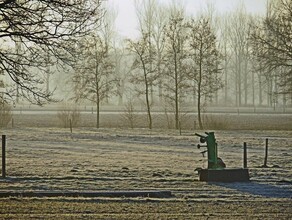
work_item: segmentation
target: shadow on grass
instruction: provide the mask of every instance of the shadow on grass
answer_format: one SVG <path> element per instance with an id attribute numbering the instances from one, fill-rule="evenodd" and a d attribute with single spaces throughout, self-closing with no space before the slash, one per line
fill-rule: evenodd
<path id="1" fill-rule="evenodd" d="M 212 182 L 209 184 L 227 188 L 230 189 L 239 191 L 243 193 L 248 193 L 256 196 L 260 196 L 270 198 L 292 198 L 292 182 L 278 183 L 278 185 L 274 185 L 265 183 L 251 182 L 236 182 L 232 183 Z"/>

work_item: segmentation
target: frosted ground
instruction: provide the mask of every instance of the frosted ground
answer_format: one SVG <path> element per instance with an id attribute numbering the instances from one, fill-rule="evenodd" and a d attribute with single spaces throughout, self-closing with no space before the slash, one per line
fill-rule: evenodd
<path id="1" fill-rule="evenodd" d="M 207 166 L 206 157 L 202 157 L 201 150 L 197 149 L 198 139 L 193 133 L 202 131 L 190 129 L 183 129 L 181 136 L 177 130 L 157 129 L 150 130 L 146 129 L 106 128 L 96 129 L 88 127 L 74 128 L 71 134 L 69 129 L 51 126 L 43 127 L 34 119 L 34 125 L 30 125 L 27 121 L 33 120 L 27 116 L 22 119 L 16 118 L 15 127 L 2 130 L 7 136 L 7 179 L 0 179 L 0 192 L 43 191 L 103 191 L 126 190 L 170 190 L 173 197 L 165 198 L 113 198 L 55 197 L 51 198 L 39 197 L 28 198 L 24 197 L 6 197 L 0 199 L 0 219 L 23 219 L 34 218 L 51 219 L 55 218 L 62 219 L 186 219 L 276 219 L 292 219 L 292 129 L 278 130 L 219 130 L 215 131 L 219 148 L 219 155 L 224 161 L 228 167 L 242 167 L 242 146 L 245 141 L 248 146 L 248 165 L 250 169 L 251 183 L 211 183 L 199 182 L 195 168 Z M 265 139 L 269 137 L 269 147 L 268 168 L 263 168 Z M 291 116 L 287 115 L 286 121 L 291 121 Z M 275 125 L 280 120 L 276 118 Z"/>

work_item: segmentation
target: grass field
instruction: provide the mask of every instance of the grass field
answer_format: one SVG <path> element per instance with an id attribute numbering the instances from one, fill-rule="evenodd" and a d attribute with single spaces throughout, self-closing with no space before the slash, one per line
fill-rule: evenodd
<path id="1" fill-rule="evenodd" d="M 103 191 L 126 190 L 168 190 L 172 192 L 172 198 L 116 198 L 96 197 L 92 198 L 82 197 L 8 197 L 0 198 L 0 219 L 292 219 L 292 133 L 292 129 L 276 130 L 271 129 L 261 130 L 219 130 L 215 131 L 219 148 L 219 155 L 224 161 L 228 167 L 242 167 L 242 146 L 245 141 L 248 146 L 248 166 L 250 170 L 251 182 L 247 183 L 207 183 L 198 181 L 198 175 L 194 170 L 198 167 L 207 167 L 206 159 L 196 147 L 199 140 L 193 133 L 202 131 L 190 129 L 183 129 L 181 136 L 177 130 L 160 129 L 156 128 L 152 130 L 141 128 L 132 129 L 120 128 L 105 128 L 97 129 L 90 127 L 73 128 L 73 134 L 67 129 L 51 125 L 52 121 L 46 116 L 33 118 L 26 115 L 17 115 L 14 128 L 2 129 L 1 133 L 7 135 L 7 179 L 0 179 L 0 192 L 43 191 Z M 265 139 L 269 138 L 269 147 L 268 168 L 263 168 Z M 279 115 L 269 119 L 270 123 L 279 124 Z M 287 122 L 292 118 L 286 117 Z"/>

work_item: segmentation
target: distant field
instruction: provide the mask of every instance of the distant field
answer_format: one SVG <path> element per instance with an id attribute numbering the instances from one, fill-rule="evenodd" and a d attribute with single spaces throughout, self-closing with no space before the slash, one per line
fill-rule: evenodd
<path id="1" fill-rule="evenodd" d="M 0 192 L 43 191 L 103 191 L 126 190 L 168 190 L 172 192 L 172 198 L 100 198 L 68 197 L 38 198 L 12 197 L 0 198 L 0 219 L 180 219 L 292 219 L 292 155 L 291 151 L 292 131 L 251 130 L 216 131 L 219 150 L 219 155 L 229 167 L 242 167 L 242 143 L 247 141 L 248 149 L 248 165 L 250 169 L 251 183 L 207 183 L 198 181 L 198 176 L 194 169 L 198 167 L 206 167 L 206 157 L 202 157 L 200 150 L 195 147 L 199 139 L 193 135 L 199 130 L 184 130 L 180 136 L 177 130 L 159 129 L 140 129 L 106 128 L 97 129 L 88 127 L 74 128 L 72 135 L 68 129 L 52 127 L 37 126 L 38 120 L 34 120 L 30 127 L 26 127 L 22 124 L 0 131 L 7 135 L 7 179 L 0 179 Z M 269 155 L 268 162 L 269 168 L 263 168 L 265 138 L 269 138 Z"/>
<path id="2" fill-rule="evenodd" d="M 292 114 L 227 114 L 218 113 L 214 114 L 203 114 L 203 119 L 205 122 L 205 129 L 226 130 L 292 130 Z M 24 112 L 21 114 L 14 114 L 13 119 L 13 123 L 15 127 L 63 127 L 57 116 L 57 112 L 54 114 L 33 114 L 31 113 L 27 114 Z M 117 113 L 113 114 L 107 113 L 102 113 L 100 116 L 100 127 L 107 128 L 125 128 L 130 127 L 129 121 L 125 119 L 125 113 Z M 153 128 L 160 129 L 174 129 L 174 122 L 173 115 L 166 115 L 162 113 L 160 114 L 153 114 Z M 186 114 L 181 117 L 181 128 L 184 130 L 193 130 L 198 128 L 197 117 L 195 114 Z M 77 127 L 96 127 L 96 115 L 89 113 L 82 113 Z M 146 114 L 136 114 L 133 122 L 134 128 L 147 128 L 147 119 Z M 8 125 L 11 127 L 12 123 Z"/>

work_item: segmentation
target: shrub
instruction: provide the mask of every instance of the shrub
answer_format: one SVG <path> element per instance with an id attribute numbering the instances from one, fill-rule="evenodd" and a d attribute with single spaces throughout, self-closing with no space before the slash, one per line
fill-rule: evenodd
<path id="1" fill-rule="evenodd" d="M 122 116 L 122 121 L 126 123 L 129 127 L 133 129 L 135 127 L 135 123 L 137 118 L 137 116 L 134 111 L 135 111 L 132 100 L 129 100 L 125 106 L 124 114 Z"/>

